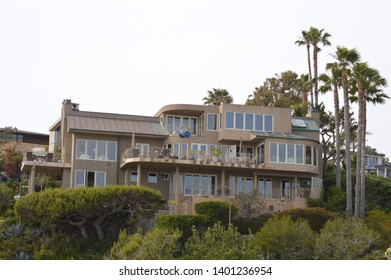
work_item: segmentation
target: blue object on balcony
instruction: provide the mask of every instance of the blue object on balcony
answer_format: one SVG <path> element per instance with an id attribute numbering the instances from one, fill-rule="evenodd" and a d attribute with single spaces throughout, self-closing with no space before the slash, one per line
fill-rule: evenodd
<path id="1" fill-rule="evenodd" d="M 184 137 L 189 138 L 191 137 L 191 133 L 187 131 L 184 132 L 179 134 L 179 136 L 182 138 L 186 138 Z"/>

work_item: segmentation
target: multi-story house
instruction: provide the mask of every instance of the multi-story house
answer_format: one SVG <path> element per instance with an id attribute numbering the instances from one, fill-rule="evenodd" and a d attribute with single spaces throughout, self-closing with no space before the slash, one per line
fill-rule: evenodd
<path id="1" fill-rule="evenodd" d="M 266 211 L 274 212 L 294 208 L 306 208 L 306 197 L 319 197 L 322 184 L 321 147 L 319 141 L 319 113 L 311 112 L 305 117 L 291 117 L 291 109 L 229 104 L 217 106 L 191 105 L 178 104 L 164 106 L 152 117 L 80 111 L 78 105 L 68 100 L 64 100 L 60 119 L 50 129 L 50 153 L 56 149 L 62 155 L 48 163 L 45 158 L 38 160 L 24 159 L 22 170 L 30 175 L 30 192 L 33 191 L 35 174 L 55 172 L 62 174 L 62 182 L 64 186 L 73 188 L 102 186 L 116 184 L 148 186 L 161 192 L 163 201 L 175 201 L 178 213 L 194 214 L 194 206 L 197 202 L 211 200 L 232 201 L 241 193 L 256 193 L 265 203 Z"/>

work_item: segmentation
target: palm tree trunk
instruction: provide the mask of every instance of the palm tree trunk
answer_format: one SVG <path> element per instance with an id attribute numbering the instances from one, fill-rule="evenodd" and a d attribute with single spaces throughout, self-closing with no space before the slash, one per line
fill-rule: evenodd
<path id="1" fill-rule="evenodd" d="M 346 157 L 345 155 L 346 167 L 346 216 L 351 218 L 353 213 L 352 204 L 352 185 L 351 162 L 350 138 L 350 119 L 349 96 L 347 80 L 346 69 L 345 66 L 342 70 L 342 83 L 344 98 L 344 119 L 345 141 L 345 151 Z"/>
<path id="2" fill-rule="evenodd" d="M 362 145 L 363 137 L 362 139 L 363 127 L 363 117 L 362 119 L 363 113 L 363 86 L 361 81 L 359 81 L 358 90 L 358 120 L 357 143 L 357 149 L 356 172 L 356 178 L 355 201 L 355 214 L 354 212 L 355 217 L 361 217 L 361 194 L 363 177 L 362 176 L 362 161 L 364 153 L 365 147 L 364 150 Z"/>
<path id="3" fill-rule="evenodd" d="M 310 52 L 310 44 L 307 42 L 306 46 L 307 50 L 307 59 L 308 65 L 309 77 L 311 92 L 311 107 L 314 107 L 314 96 L 313 92 L 312 77 L 311 63 Z"/>
<path id="4" fill-rule="evenodd" d="M 335 121 L 335 140 L 336 154 L 335 158 L 336 164 L 336 185 L 340 190 L 341 188 L 341 162 L 340 141 L 341 143 L 340 136 L 340 124 L 339 105 L 338 84 L 334 82 L 334 101 Z"/>
<path id="5" fill-rule="evenodd" d="M 361 169 L 361 195 L 360 204 L 361 202 L 360 209 L 360 217 L 364 219 L 366 215 L 365 208 L 365 200 L 366 184 L 365 163 L 366 140 L 366 128 L 367 116 L 366 101 L 364 93 L 363 96 L 363 100 L 362 107 L 363 105 L 362 124 L 362 136 L 361 134 L 362 139 L 361 148 L 362 148 Z"/>
<path id="6" fill-rule="evenodd" d="M 315 106 L 318 106 L 318 70 L 318 63 L 317 59 L 318 49 L 317 45 L 315 43 L 313 50 L 313 54 L 314 76 L 314 88 L 315 102 Z"/>

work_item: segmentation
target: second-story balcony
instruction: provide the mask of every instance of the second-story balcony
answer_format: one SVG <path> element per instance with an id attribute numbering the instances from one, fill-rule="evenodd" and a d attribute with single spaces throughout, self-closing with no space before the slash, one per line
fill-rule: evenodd
<path id="1" fill-rule="evenodd" d="M 122 154 L 121 163 L 121 167 L 123 167 L 130 163 L 143 162 L 148 162 L 172 164 L 204 165 L 215 166 L 220 166 L 244 168 L 260 169 L 264 167 L 264 163 L 262 163 L 257 160 L 255 155 L 242 153 L 238 154 L 234 157 L 228 157 L 228 154 L 211 155 L 204 151 L 200 151 L 196 154 L 194 154 L 190 151 L 185 154 L 175 154 L 169 149 L 161 147 L 150 147 L 149 152 L 146 153 L 138 149 L 129 148 Z"/>

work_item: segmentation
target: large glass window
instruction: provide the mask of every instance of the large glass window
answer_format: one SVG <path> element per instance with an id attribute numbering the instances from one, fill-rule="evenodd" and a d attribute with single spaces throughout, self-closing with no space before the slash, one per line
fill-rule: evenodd
<path id="1" fill-rule="evenodd" d="M 148 183 L 157 183 L 157 173 L 155 172 L 148 172 Z"/>
<path id="2" fill-rule="evenodd" d="M 295 145 L 293 144 L 288 144 L 287 147 L 287 162 L 290 163 L 294 163 L 295 161 Z"/>
<path id="3" fill-rule="evenodd" d="M 288 180 L 281 180 L 281 196 L 285 198 L 286 199 L 290 199 L 290 181 Z"/>
<path id="4" fill-rule="evenodd" d="M 76 139 L 76 159 L 100 160 L 107 161 L 116 161 L 117 147 L 117 142 L 105 141 L 88 140 L 80 139 Z"/>
<path id="5" fill-rule="evenodd" d="M 185 179 L 185 187 L 186 185 L 185 194 L 188 195 L 197 195 L 212 196 L 216 195 L 216 176 L 212 175 L 189 174 L 186 174 Z"/>
<path id="6" fill-rule="evenodd" d="M 312 164 L 312 147 L 310 146 L 306 146 L 306 164 L 312 165 L 310 164 Z"/>
<path id="7" fill-rule="evenodd" d="M 217 129 L 217 114 L 207 114 L 208 126 L 208 130 L 216 131 Z"/>
<path id="8" fill-rule="evenodd" d="M 130 174 L 130 182 L 137 182 L 137 171 L 131 171 Z"/>
<path id="9" fill-rule="evenodd" d="M 266 199 L 271 199 L 272 197 L 272 181 L 271 179 L 267 179 L 266 182 L 265 189 L 266 187 Z"/>
<path id="10" fill-rule="evenodd" d="M 258 197 L 267 199 L 271 199 L 272 197 L 272 180 L 270 179 L 258 178 Z"/>
<path id="11" fill-rule="evenodd" d="M 184 184 L 183 179 L 183 175 L 181 172 L 179 175 L 179 184 L 178 189 L 179 187 L 179 193 L 183 193 L 183 185 L 184 187 L 183 182 Z M 173 180 L 172 181 L 172 193 L 176 193 L 176 173 L 173 173 L 172 176 Z"/>
<path id="12" fill-rule="evenodd" d="M 86 186 L 90 187 L 99 186 L 105 186 L 106 184 L 106 172 L 100 171 L 94 171 L 76 170 L 75 173 L 75 187 L 81 187 Z"/>
<path id="13" fill-rule="evenodd" d="M 169 133 L 174 133 L 178 134 L 184 132 L 184 131 L 188 131 L 192 134 L 196 134 L 197 128 L 197 119 L 196 117 L 192 117 L 174 116 L 168 115 L 166 119 L 166 126 Z"/>
<path id="14" fill-rule="evenodd" d="M 136 147 L 139 151 L 139 156 L 142 157 L 149 157 L 149 144 L 140 143 L 136 143 Z"/>
<path id="15" fill-rule="evenodd" d="M 296 163 L 301 164 L 303 164 L 303 145 L 298 145 L 300 144 L 296 145 L 295 144 L 296 150 Z"/>
<path id="16" fill-rule="evenodd" d="M 277 162 L 277 160 L 281 163 L 302 164 L 303 162 L 303 145 L 299 144 L 274 143 L 270 143 L 270 162 Z M 278 159 L 277 157 L 278 154 Z"/>

